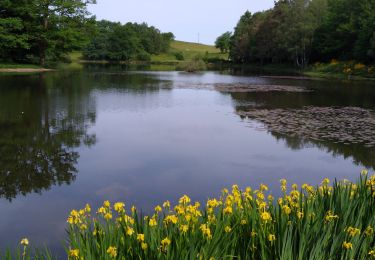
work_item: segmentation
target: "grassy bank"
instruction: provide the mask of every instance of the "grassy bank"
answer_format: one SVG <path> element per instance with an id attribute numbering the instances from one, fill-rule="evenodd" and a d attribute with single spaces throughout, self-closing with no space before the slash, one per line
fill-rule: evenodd
<path id="1" fill-rule="evenodd" d="M 375 65 L 367 65 L 353 61 L 341 62 L 333 59 L 330 63 L 316 63 L 312 65 L 304 71 L 304 74 L 311 77 L 330 78 L 339 79 L 362 80 L 375 80 Z"/>
<path id="2" fill-rule="evenodd" d="M 41 67 L 36 65 L 30 64 L 22 64 L 6 63 L 0 63 L 0 69 L 23 69 L 27 68 L 34 69 L 41 69 Z"/>
<path id="3" fill-rule="evenodd" d="M 31 64 L 23 64 L 5 63 L 0 63 L 0 73 L 29 73 L 47 71 L 39 66 Z"/>
<path id="4" fill-rule="evenodd" d="M 353 61 L 347 62 L 339 62 L 334 60 L 329 63 L 316 63 L 304 69 L 299 69 L 291 65 L 287 64 L 269 64 L 265 65 L 253 64 L 247 64 L 231 65 L 231 67 L 235 72 L 237 71 L 241 73 L 253 73 L 261 75 L 270 75 L 298 77 L 323 78 L 329 79 L 350 80 L 375 80 L 375 66 L 361 64 Z"/>
<path id="5" fill-rule="evenodd" d="M 107 200 L 95 213 L 88 204 L 82 209 L 72 211 L 67 220 L 68 224 L 69 244 L 66 249 L 70 259 L 144 259 L 220 259 L 229 258 L 252 259 L 375 259 L 375 176 L 368 176 L 367 171 L 363 171 L 355 184 L 346 180 L 330 184 L 330 180 L 324 179 L 319 187 L 313 187 L 304 183 L 301 188 L 294 184 L 289 186 L 286 180 L 280 180 L 282 197 L 275 199 L 268 192 L 268 187 L 262 184 L 255 191 L 249 187 L 241 191 L 237 185 L 232 186 L 232 191 L 224 189 L 220 197 L 215 199 L 209 199 L 203 208 L 198 202 L 193 203 L 185 194 L 174 208 L 168 201 L 156 207 L 152 215 L 144 216 L 135 208 L 126 209 L 124 203 L 120 202 L 112 204 Z"/>

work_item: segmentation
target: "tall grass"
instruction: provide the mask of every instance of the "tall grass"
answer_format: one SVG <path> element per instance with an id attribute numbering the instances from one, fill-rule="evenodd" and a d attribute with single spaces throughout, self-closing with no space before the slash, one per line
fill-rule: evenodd
<path id="1" fill-rule="evenodd" d="M 331 187 L 329 179 L 324 180 L 318 188 L 305 184 L 299 187 L 294 183 L 289 190 L 286 180 L 281 180 L 281 189 L 284 195 L 277 199 L 267 194 L 268 186 L 262 185 L 256 190 L 247 187 L 243 192 L 235 184 L 230 192 L 224 189 L 218 199 L 209 199 L 203 208 L 198 202 L 192 204 L 189 197 L 184 195 L 173 208 L 168 201 L 161 206 L 156 206 L 154 214 L 150 216 L 143 216 L 133 207 L 129 211 L 125 209 L 125 204 L 120 202 L 112 204 L 107 200 L 96 212 L 92 212 L 90 205 L 80 210 L 73 210 L 68 218 L 68 229 L 69 239 L 67 250 L 70 259 L 141 259 L 225 259 L 229 258 L 254 259 L 375 259 L 374 237 L 375 217 L 375 175 L 370 178 L 364 170 L 355 184 L 347 181 L 334 182 Z"/>
<path id="2" fill-rule="evenodd" d="M 305 73 L 305 74 L 313 76 L 318 75 L 322 76 L 343 78 L 350 79 L 358 79 L 362 78 L 369 79 L 375 79 L 375 66 L 371 65 L 367 65 L 353 61 L 338 61 L 334 59 L 329 63 L 316 63 L 309 68 Z"/>

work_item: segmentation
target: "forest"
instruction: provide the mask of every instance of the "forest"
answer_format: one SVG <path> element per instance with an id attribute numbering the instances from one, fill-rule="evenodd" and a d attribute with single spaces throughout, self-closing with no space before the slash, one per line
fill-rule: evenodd
<path id="1" fill-rule="evenodd" d="M 107 21 L 100 21 L 96 23 L 95 30 L 95 34 L 88 45 L 84 48 L 83 53 L 84 58 L 90 60 L 126 61 L 132 59 L 143 61 L 150 61 L 150 54 L 159 54 L 168 51 L 171 42 L 174 38 L 173 33 L 162 33 L 155 27 L 150 27 L 146 24 L 128 23 L 124 25 L 118 23 Z"/>
<path id="2" fill-rule="evenodd" d="M 41 66 L 49 66 L 54 63 L 62 61 L 69 61 L 69 54 L 73 51 L 82 51 L 85 59 L 94 60 L 127 61 L 131 59 L 148 60 L 151 54 L 158 54 L 167 50 L 170 42 L 174 37 L 172 33 L 161 33 L 156 27 L 151 27 L 146 24 L 136 24 L 128 23 L 124 25 L 118 23 L 106 21 L 98 21 L 88 12 L 88 5 L 95 4 L 96 0 L 51 0 L 47 1 L 35 0 L 0 0 L 0 61 L 7 63 L 39 64 Z"/>
<path id="3" fill-rule="evenodd" d="M 305 68 L 310 64 L 335 60 L 344 61 L 354 61 L 360 64 L 373 64 L 375 60 L 375 0 L 277 0 L 271 9 L 254 13 L 247 12 L 243 14 L 232 32 L 226 32 L 218 38 L 214 45 L 224 53 L 228 52 L 231 62 L 237 64 L 257 63 L 262 64 L 290 64 L 300 68 Z M 35 0 L 0 0 L 0 62 L 9 63 L 38 64 L 43 67 L 62 61 L 69 61 L 69 54 L 75 51 L 82 52 L 84 60 L 128 61 L 132 60 L 143 61 L 150 61 L 151 55 L 167 52 L 174 37 L 173 33 L 163 33 L 155 27 L 144 24 L 131 23 L 123 24 L 104 20 L 98 21 L 88 10 L 88 5 L 95 4 L 97 0 L 51 0 L 47 1 Z"/>
<path id="4" fill-rule="evenodd" d="M 238 63 L 281 64 L 288 63 L 303 68 L 314 62 L 328 62 L 334 59 L 346 61 L 353 60 L 371 65 L 375 60 L 375 0 L 278 0 L 272 9 L 254 13 L 246 12 L 240 19 L 229 42 L 230 47 L 230 57 L 233 62 Z"/>

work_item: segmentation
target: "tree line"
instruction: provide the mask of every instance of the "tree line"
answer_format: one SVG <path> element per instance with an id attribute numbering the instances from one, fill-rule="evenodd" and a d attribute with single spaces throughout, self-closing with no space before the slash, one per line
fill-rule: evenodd
<path id="1" fill-rule="evenodd" d="M 28 63 L 40 64 L 42 66 L 58 61 L 69 59 L 69 53 L 76 50 L 82 50 L 86 59 L 103 59 L 113 61 L 135 59 L 147 60 L 151 54 L 156 54 L 167 50 L 170 42 L 174 37 L 172 33 L 161 33 L 158 29 L 142 24 L 133 24 L 129 23 L 124 25 L 106 21 L 96 21 L 95 17 L 90 14 L 87 9 L 89 4 L 95 4 L 97 0 L 0 0 L 0 61 L 5 62 Z"/>
<path id="2" fill-rule="evenodd" d="M 145 61 L 150 60 L 150 55 L 162 53 L 168 51 L 171 42 L 174 38 L 173 33 L 162 33 L 156 28 L 145 23 L 140 24 L 134 23 L 128 23 L 124 25 L 117 23 L 103 20 L 96 23 L 95 29 L 96 27 L 95 33 L 90 42 L 84 49 L 83 54 L 85 59 L 92 60 L 126 61 L 133 59 Z"/>
<path id="3" fill-rule="evenodd" d="M 263 64 L 278 63 L 292 63 L 299 67 L 304 67 L 314 61 L 328 61 L 333 59 L 346 60 L 355 60 L 366 63 L 373 63 L 375 59 L 375 0 L 278 0 L 272 9 L 252 14 L 248 12 L 242 15 L 230 38 L 227 33 L 218 38 L 217 44 L 228 44 L 231 61 L 238 63 L 259 63 Z M 228 39 L 223 43 L 219 39 Z"/>

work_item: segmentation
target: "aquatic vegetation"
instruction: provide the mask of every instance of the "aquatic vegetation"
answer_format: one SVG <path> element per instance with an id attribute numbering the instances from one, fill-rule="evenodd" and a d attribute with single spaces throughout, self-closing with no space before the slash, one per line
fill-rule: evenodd
<path id="1" fill-rule="evenodd" d="M 214 90 L 227 93 L 260 93 L 279 92 L 302 93 L 307 92 L 311 92 L 313 91 L 303 87 L 296 86 L 280 85 L 259 85 L 239 83 L 219 84 L 211 84 L 205 83 L 191 84 L 182 83 L 178 84 L 174 84 L 173 86 L 167 86 L 176 89 L 176 88 L 181 89 L 197 89 L 210 90 Z"/>
<path id="2" fill-rule="evenodd" d="M 308 106 L 308 107 L 284 109 L 252 109 L 236 112 L 241 116 L 256 120 L 264 124 L 267 130 L 273 132 L 303 139 L 303 140 L 322 141 L 331 141 L 347 145 L 352 144 L 362 144 L 368 148 L 375 147 L 375 115 L 374 111 L 357 107 L 316 107 Z"/>
<path id="3" fill-rule="evenodd" d="M 249 92 L 249 93 L 256 92 L 260 92 L 264 93 L 269 92 L 292 92 L 296 93 L 311 92 L 311 90 L 305 89 L 307 88 L 297 86 L 277 85 L 256 85 L 242 84 L 238 83 L 236 84 L 215 84 L 215 89 L 218 91 L 230 93 Z"/>
<path id="4" fill-rule="evenodd" d="M 356 183 L 345 180 L 332 182 L 325 178 L 317 188 L 304 183 L 300 188 L 296 183 L 289 186 L 285 179 L 280 180 L 282 196 L 276 199 L 269 192 L 267 186 L 263 184 L 255 190 L 249 187 L 242 191 L 237 185 L 233 185 L 231 191 L 224 189 L 220 197 L 208 199 L 204 207 L 198 202 L 193 203 L 187 195 L 182 196 L 174 208 L 169 201 L 155 207 L 153 214 L 144 217 L 134 206 L 129 211 L 121 201 L 114 204 L 107 201 L 94 213 L 89 204 L 79 210 L 72 210 L 67 220 L 69 239 L 68 251 L 69 259 L 125 259 L 129 258 L 150 259 L 221 259 L 226 258 L 259 259 L 370 259 L 375 257 L 375 176 L 368 176 L 368 172 L 364 170 Z"/>

